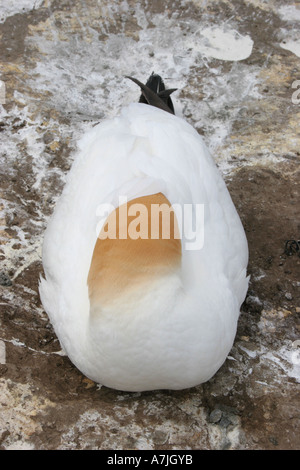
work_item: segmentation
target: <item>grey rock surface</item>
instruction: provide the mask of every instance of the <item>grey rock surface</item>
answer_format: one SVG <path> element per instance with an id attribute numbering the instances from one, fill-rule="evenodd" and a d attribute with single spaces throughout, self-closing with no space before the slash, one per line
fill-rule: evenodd
<path id="1" fill-rule="evenodd" d="M 300 374 L 299 331 L 300 258 L 295 254 L 288 256 L 284 253 L 285 240 L 299 238 L 299 155 L 300 143 L 299 6 L 291 1 L 234 0 L 148 1 L 141 0 L 103 1 L 12 0 L 0 6 L 1 79 L 0 134 L 1 185 L 0 366 L 0 448 L 8 449 L 299 449 L 299 380 Z M 175 97 L 176 112 L 193 125 L 204 138 L 222 172 L 245 228 L 250 248 L 249 272 L 251 279 L 248 295 L 243 305 L 235 343 L 224 365 L 210 381 L 192 389 L 178 392 L 160 391 L 141 393 L 124 393 L 101 387 L 84 377 L 63 353 L 39 299 L 38 280 L 42 274 L 41 249 L 44 230 L 62 189 L 80 136 L 98 122 L 116 115 L 123 106 L 138 99 L 138 90 L 123 76 L 131 74 L 144 82 L 153 70 L 163 76 L 168 87 L 178 87 Z"/>

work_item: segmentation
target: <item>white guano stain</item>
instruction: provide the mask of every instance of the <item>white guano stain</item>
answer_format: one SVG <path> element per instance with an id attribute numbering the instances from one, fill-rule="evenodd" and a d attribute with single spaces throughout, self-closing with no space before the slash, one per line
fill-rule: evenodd
<path id="1" fill-rule="evenodd" d="M 296 5 L 284 5 L 279 8 L 278 12 L 281 18 L 286 21 L 291 21 L 295 22 L 296 21 L 300 21 L 300 8 L 297 8 Z"/>
<path id="2" fill-rule="evenodd" d="M 42 4 L 44 0 L 10 0 L 6 2 L 1 2 L 0 21 L 0 23 L 2 23 L 9 17 L 19 13 L 23 13 L 39 8 Z"/>
<path id="3" fill-rule="evenodd" d="M 251 55 L 253 47 L 253 41 L 249 35 L 243 36 L 237 31 L 228 27 L 227 25 L 220 26 L 222 27 L 216 26 L 208 27 L 202 30 L 198 43 L 196 43 L 196 47 L 204 56 L 226 61 L 240 61 L 246 59 Z"/>
<path id="4" fill-rule="evenodd" d="M 280 43 L 280 47 L 291 52 L 297 56 L 298 57 L 300 57 L 300 38 L 296 39 L 291 39 L 285 40 Z"/>

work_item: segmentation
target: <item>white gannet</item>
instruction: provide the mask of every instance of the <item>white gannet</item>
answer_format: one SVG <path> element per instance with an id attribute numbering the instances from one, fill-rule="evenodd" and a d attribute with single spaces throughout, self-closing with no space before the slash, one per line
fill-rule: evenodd
<path id="1" fill-rule="evenodd" d="M 45 277 L 41 278 L 39 287 L 41 299 L 63 349 L 78 369 L 93 381 L 111 388 L 127 391 L 139 391 L 159 389 L 183 389 L 197 385 L 210 379 L 224 362 L 233 344 L 241 305 L 245 298 L 248 286 L 247 268 L 248 246 L 241 222 L 222 177 L 200 135 L 183 119 L 176 116 L 170 95 L 175 90 L 166 90 L 160 75 L 152 74 L 145 85 L 130 77 L 142 90 L 140 101 L 124 108 L 118 116 L 95 126 L 81 139 L 65 187 L 46 230 L 43 245 L 43 264 Z"/>

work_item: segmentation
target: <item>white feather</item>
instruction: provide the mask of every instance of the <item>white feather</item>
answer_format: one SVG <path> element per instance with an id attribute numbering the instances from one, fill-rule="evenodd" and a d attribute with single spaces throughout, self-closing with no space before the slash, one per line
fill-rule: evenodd
<path id="1" fill-rule="evenodd" d="M 148 105 L 132 104 L 121 112 L 120 116 L 97 125 L 82 139 L 65 187 L 45 234 L 43 253 L 45 277 L 40 283 L 41 299 L 64 349 L 77 367 L 92 380 L 113 388 L 135 391 L 165 388 L 176 389 L 191 387 L 209 379 L 222 365 L 233 344 L 241 304 L 245 297 L 248 285 L 246 274 L 248 255 L 247 243 L 243 228 L 225 184 L 202 139 L 190 125 L 180 118 Z M 137 289 L 120 302 L 116 298 L 110 307 L 99 308 L 99 315 L 90 313 L 87 279 L 97 235 L 97 208 L 101 204 L 110 203 L 116 206 L 120 195 L 132 198 L 162 192 L 172 204 L 204 204 L 204 246 L 200 251 L 186 250 L 184 236 L 182 240 L 182 268 L 165 279 L 153 283 L 141 291 Z"/>

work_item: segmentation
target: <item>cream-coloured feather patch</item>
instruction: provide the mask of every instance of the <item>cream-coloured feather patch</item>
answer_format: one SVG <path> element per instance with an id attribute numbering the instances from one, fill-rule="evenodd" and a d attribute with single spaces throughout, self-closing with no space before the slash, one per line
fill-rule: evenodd
<path id="1" fill-rule="evenodd" d="M 141 288 L 146 283 L 165 275 L 169 274 L 180 267 L 181 257 L 181 243 L 176 216 L 168 199 L 161 193 L 137 198 L 118 208 L 109 215 L 96 241 L 88 276 L 88 284 L 89 294 L 91 305 L 95 302 L 104 306 L 116 298 L 135 289 Z"/>

